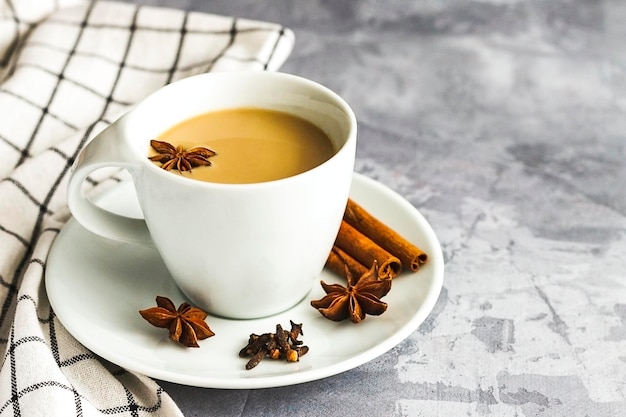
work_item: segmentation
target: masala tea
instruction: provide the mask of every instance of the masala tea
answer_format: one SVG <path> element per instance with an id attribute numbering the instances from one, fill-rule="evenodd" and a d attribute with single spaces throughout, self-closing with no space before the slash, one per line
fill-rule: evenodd
<path id="1" fill-rule="evenodd" d="M 93 138 L 77 158 L 68 186 L 68 205 L 76 220 L 90 231 L 105 238 L 149 247 L 157 251 L 175 287 L 162 294 L 176 302 L 185 301 L 213 315 L 236 319 L 253 319 L 270 316 L 289 309 L 304 299 L 318 279 L 338 232 L 349 196 L 355 157 L 357 125 L 354 113 L 343 99 L 326 87 L 298 76 L 268 71 L 206 73 L 172 82 L 147 97 Z M 95 204 L 85 195 L 83 186 L 92 172 L 105 167 L 118 167 L 128 171 L 141 212 L 131 216 Z M 133 296 L 138 308 L 153 301 L 155 294 L 139 293 Z M 143 260 L 138 259 L 138 272 Z"/>
<path id="2" fill-rule="evenodd" d="M 204 113 L 176 124 L 158 137 L 157 139 L 185 149 L 191 149 L 199 146 L 209 148 L 217 154 L 210 159 L 211 166 L 199 166 L 179 174 L 193 179 L 217 183 L 255 183 L 275 180 L 299 174 L 320 165 L 331 157 L 335 151 L 331 141 L 321 129 L 303 118 L 284 112 L 258 108 L 235 108 Z M 151 148 L 149 156 L 155 155 L 155 151 Z"/>

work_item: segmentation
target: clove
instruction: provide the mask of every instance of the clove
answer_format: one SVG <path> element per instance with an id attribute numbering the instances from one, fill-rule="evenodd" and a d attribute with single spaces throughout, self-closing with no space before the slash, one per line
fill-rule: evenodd
<path id="1" fill-rule="evenodd" d="M 290 320 L 291 328 L 289 331 L 283 329 L 281 325 L 277 324 L 274 334 L 270 332 L 259 335 L 254 333 L 250 334 L 247 345 L 240 350 L 239 356 L 243 358 L 250 358 L 246 364 L 245 369 L 249 370 L 257 366 L 266 357 L 276 360 L 283 359 L 289 362 L 297 362 L 301 356 L 305 355 L 309 350 L 298 337 L 303 334 L 302 329 L 302 324 L 297 324 Z"/>

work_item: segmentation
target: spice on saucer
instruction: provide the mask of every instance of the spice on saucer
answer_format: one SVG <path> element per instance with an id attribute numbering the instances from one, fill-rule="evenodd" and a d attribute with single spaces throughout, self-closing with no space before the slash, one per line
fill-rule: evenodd
<path id="1" fill-rule="evenodd" d="M 360 276 L 375 259 L 379 266 L 378 274 L 379 278 L 394 277 L 398 275 L 403 267 L 407 267 L 410 271 L 415 272 L 428 261 L 428 256 L 425 252 L 378 219 L 353 200 L 349 198 L 340 230 L 326 264 L 328 268 L 343 277 L 345 265 L 349 267 L 352 274 Z"/>
<path id="2" fill-rule="evenodd" d="M 151 140 L 150 145 L 158 154 L 149 157 L 150 161 L 162 163 L 161 168 L 168 171 L 176 168 L 179 172 L 190 171 L 193 167 L 200 166 L 209 166 L 212 164 L 209 158 L 216 155 L 216 152 L 208 148 L 202 147 L 194 147 L 186 150 L 180 145 L 176 147 L 167 142 L 155 140 Z"/>
<path id="3" fill-rule="evenodd" d="M 284 330 L 280 324 L 277 324 L 275 333 L 270 332 L 259 335 L 253 333 L 249 337 L 248 344 L 239 352 L 239 356 L 243 358 L 250 358 L 245 367 L 247 371 L 257 366 L 264 358 L 279 359 L 283 359 L 289 362 L 297 362 L 301 356 L 305 355 L 309 350 L 298 337 L 303 334 L 302 329 L 302 324 L 297 324 L 290 320 L 291 327 L 290 331 Z"/>
<path id="4" fill-rule="evenodd" d="M 177 309 L 171 300 L 162 296 L 156 296 L 157 307 L 154 307 L 139 311 L 140 315 L 151 324 L 157 327 L 169 329 L 169 335 L 170 339 L 187 347 L 199 347 L 198 340 L 202 340 L 216 335 L 209 327 L 205 320 L 208 314 L 199 308 L 193 307 L 187 302 L 182 303 Z"/>
<path id="5" fill-rule="evenodd" d="M 347 283 L 345 287 L 339 284 L 328 284 L 321 280 L 322 286 L 327 295 L 320 299 L 311 301 L 311 305 L 315 308 L 325 317 L 334 321 L 342 321 L 349 318 L 354 323 L 358 323 L 365 319 L 367 315 L 380 315 L 386 311 L 388 305 L 380 300 L 391 290 L 392 282 L 391 276 L 380 280 L 378 276 L 378 267 L 375 260 L 369 271 L 355 279 L 347 266 L 345 270 Z"/>
<path id="6" fill-rule="evenodd" d="M 379 277 L 384 278 L 394 278 L 401 272 L 402 265 L 399 259 L 384 249 L 350 224 L 343 220 L 340 227 L 335 243 L 335 245 L 349 254 L 362 264 L 367 266 L 372 265 L 374 261 L 379 265 L 378 270 Z"/>

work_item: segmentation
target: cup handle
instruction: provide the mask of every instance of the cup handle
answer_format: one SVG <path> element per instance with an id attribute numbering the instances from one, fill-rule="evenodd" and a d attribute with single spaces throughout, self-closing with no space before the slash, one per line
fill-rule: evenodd
<path id="1" fill-rule="evenodd" d="M 144 220 L 127 217 L 106 210 L 96 205 L 85 197 L 82 189 L 83 181 L 94 171 L 100 168 L 116 166 L 126 168 L 131 172 L 139 166 L 132 158 L 133 151 L 125 144 L 123 128 L 126 116 L 122 117 L 106 128 L 87 144 L 80 154 L 74 165 L 68 186 L 68 206 L 75 219 L 84 227 L 94 233 L 107 238 L 122 241 L 151 244 L 152 242 L 148 229 Z"/>

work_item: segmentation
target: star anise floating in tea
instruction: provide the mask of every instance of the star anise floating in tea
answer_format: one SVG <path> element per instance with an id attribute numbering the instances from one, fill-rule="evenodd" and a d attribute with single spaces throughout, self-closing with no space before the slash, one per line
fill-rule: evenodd
<path id="1" fill-rule="evenodd" d="M 374 262 L 371 269 L 355 280 L 346 266 L 347 287 L 339 284 L 328 284 L 321 280 L 322 286 L 327 295 L 321 299 L 311 301 L 311 305 L 315 308 L 325 317 L 334 321 L 341 321 L 349 318 L 354 323 L 359 323 L 368 315 L 379 315 L 385 312 L 388 305 L 380 300 L 391 290 L 392 278 L 378 279 L 378 263 Z"/>
<path id="2" fill-rule="evenodd" d="M 284 359 L 288 362 L 297 362 L 301 356 L 305 355 L 310 349 L 306 346 L 302 346 L 303 342 L 297 339 L 302 333 L 302 324 L 297 324 L 290 320 L 291 327 L 290 331 L 284 330 L 280 324 L 277 324 L 275 333 L 270 332 L 259 335 L 252 333 L 249 338 L 248 343 L 239 353 L 239 356 L 243 358 L 250 358 L 246 365 L 246 371 L 255 367 L 266 357 L 273 359 Z"/>
<path id="3" fill-rule="evenodd" d="M 202 147 L 194 147 L 186 150 L 180 145 L 176 147 L 167 142 L 155 140 L 151 140 L 150 144 L 157 154 L 148 158 L 154 162 L 160 162 L 163 169 L 169 171 L 176 168 L 179 172 L 190 171 L 193 167 L 202 166 L 209 166 L 212 164 L 209 158 L 216 155 L 216 152 L 208 148 Z"/>
<path id="4" fill-rule="evenodd" d="M 193 307 L 187 302 L 182 303 L 177 309 L 171 300 L 162 296 L 156 296 L 157 307 L 154 307 L 139 311 L 140 315 L 151 324 L 157 327 L 169 329 L 169 335 L 170 339 L 187 347 L 199 347 L 197 342 L 215 335 L 208 325 L 205 321 L 208 314 L 199 308 Z"/>

